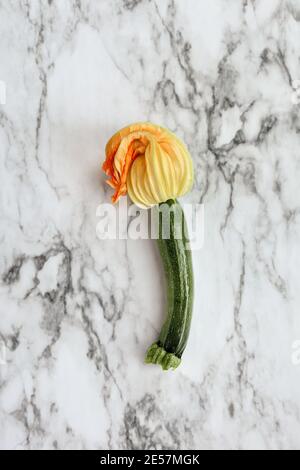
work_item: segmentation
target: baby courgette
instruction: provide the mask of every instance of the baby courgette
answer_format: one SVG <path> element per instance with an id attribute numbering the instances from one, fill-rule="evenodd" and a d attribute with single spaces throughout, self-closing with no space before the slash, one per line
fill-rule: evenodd
<path id="1" fill-rule="evenodd" d="M 148 363 L 159 364 L 165 370 L 177 368 L 181 362 L 181 358 L 186 346 L 190 329 L 192 315 L 194 291 L 193 274 L 191 251 L 188 248 L 188 240 L 187 229 L 183 210 L 179 203 L 176 199 L 171 199 L 164 203 L 159 205 L 159 231 L 158 246 L 162 257 L 167 284 L 167 317 L 160 334 L 157 342 L 153 343 L 148 350 L 146 355 L 145 362 Z M 160 210 L 163 204 L 167 204 L 171 210 L 169 217 L 163 217 L 164 212 Z"/>

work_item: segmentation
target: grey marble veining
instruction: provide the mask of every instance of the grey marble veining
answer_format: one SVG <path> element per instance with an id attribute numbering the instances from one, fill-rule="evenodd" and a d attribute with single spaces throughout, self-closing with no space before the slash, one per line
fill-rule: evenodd
<path id="1" fill-rule="evenodd" d="M 1 43 L 0 81 L 6 88 L 6 101 L 0 103 L 0 255 L 0 448 L 20 449 L 300 449 L 300 293 L 299 284 L 300 188 L 300 120 L 299 2 L 295 0 L 215 0 L 207 3 L 196 0 L 124 0 L 93 2 L 85 0 L 0 1 Z M 109 202 L 111 193 L 100 170 L 106 141 L 119 127 L 143 119 L 166 125 L 185 140 L 193 156 L 196 178 L 193 190 L 185 199 L 205 205 L 205 244 L 195 255 L 196 297 L 192 331 L 182 365 L 175 372 L 163 373 L 159 368 L 142 364 L 145 351 L 158 334 L 164 314 L 164 296 L 160 261 L 153 241 L 100 241 L 96 235 L 96 209 L 101 202 Z"/>

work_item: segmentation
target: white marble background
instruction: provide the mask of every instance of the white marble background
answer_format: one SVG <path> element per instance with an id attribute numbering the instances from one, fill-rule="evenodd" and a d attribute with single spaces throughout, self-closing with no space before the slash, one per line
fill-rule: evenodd
<path id="1" fill-rule="evenodd" d="M 298 0 L 115 0 L 90 1 L 86 0 L 0 0 L 0 78 L 6 87 L 6 103 L 0 105 L 0 407 L 0 448 L 9 449 L 300 449 L 300 344 L 300 287 L 299 280 L 300 248 L 300 178 L 299 63 L 300 7 Z M 205 245 L 194 257 L 197 292 L 191 337 L 180 369 L 164 374 L 158 367 L 143 365 L 144 351 L 156 337 L 163 319 L 164 298 L 160 261 L 153 241 L 98 241 L 95 231 L 97 206 L 112 195 L 100 171 L 106 141 L 117 128 L 137 120 L 148 120 L 168 126 L 185 140 L 193 156 L 197 179 L 189 200 L 205 203 Z"/>

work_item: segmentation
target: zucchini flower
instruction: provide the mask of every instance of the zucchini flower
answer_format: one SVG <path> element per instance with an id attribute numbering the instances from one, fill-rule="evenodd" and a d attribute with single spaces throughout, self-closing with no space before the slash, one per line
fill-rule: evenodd
<path id="1" fill-rule="evenodd" d="M 182 196 L 190 190 L 193 183 L 193 166 L 191 156 L 182 141 L 174 134 L 168 130 L 150 123 L 137 123 L 126 127 L 116 133 L 109 141 L 106 146 L 106 159 L 103 165 L 103 170 L 110 178 L 107 182 L 116 190 L 111 201 L 116 202 L 120 197 L 128 192 L 130 198 L 138 207 L 148 208 L 166 201 Z"/>
<path id="2" fill-rule="evenodd" d="M 187 343 L 192 315 L 194 286 L 191 252 L 186 250 L 187 232 L 183 211 L 176 198 L 182 196 L 190 190 L 193 183 L 193 165 L 191 157 L 183 142 L 174 134 L 168 130 L 150 123 L 137 123 L 126 127 L 117 132 L 108 142 L 106 146 L 106 158 L 102 168 L 109 177 L 107 182 L 115 191 L 112 197 L 114 204 L 122 196 L 128 192 L 130 198 L 138 206 L 142 208 L 148 208 L 166 203 L 170 211 L 169 228 L 169 239 L 164 238 L 166 222 L 159 213 L 159 233 L 158 244 L 164 266 L 168 291 L 167 296 L 168 302 L 167 317 L 157 341 L 151 345 L 146 354 L 145 363 L 160 364 L 164 370 L 177 368 L 181 361 L 181 357 Z M 178 228 L 183 238 L 177 238 Z"/>

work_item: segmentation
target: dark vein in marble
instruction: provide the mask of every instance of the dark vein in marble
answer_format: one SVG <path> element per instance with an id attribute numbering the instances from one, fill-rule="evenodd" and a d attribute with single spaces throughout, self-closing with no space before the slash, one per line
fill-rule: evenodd
<path id="1" fill-rule="evenodd" d="M 191 62 L 191 55 L 190 55 L 192 46 L 189 42 L 185 40 L 181 31 L 175 27 L 176 7 L 174 0 L 171 0 L 168 5 L 167 14 L 165 18 L 163 18 L 158 7 L 157 2 L 154 1 L 154 7 L 164 29 L 168 35 L 170 44 L 175 58 L 181 71 L 183 72 L 184 77 L 187 87 L 185 91 L 185 103 L 180 99 L 178 94 L 176 91 L 176 84 L 168 77 L 158 82 L 157 88 L 162 90 L 162 99 L 166 107 L 168 104 L 168 95 L 174 97 L 175 101 L 181 108 L 190 110 L 193 114 L 195 118 L 194 133 L 196 136 L 198 132 L 199 120 L 201 115 L 200 108 L 197 102 L 197 98 L 201 98 L 202 94 L 198 87 L 198 82 L 196 78 L 194 69 Z M 167 75 L 165 71 L 163 75 Z"/>
<path id="2" fill-rule="evenodd" d="M 280 47 L 278 47 L 278 50 L 277 55 L 279 64 L 284 73 L 291 88 L 293 88 L 293 80 L 289 69 L 286 62 L 286 58 L 284 53 Z"/>
<path id="3" fill-rule="evenodd" d="M 83 306 L 81 309 L 81 315 L 82 317 L 84 330 L 87 336 L 89 345 L 89 350 L 87 354 L 88 358 L 93 361 L 97 370 L 101 371 L 103 367 L 107 374 L 109 379 L 112 379 L 119 392 L 121 399 L 122 397 L 122 392 L 109 366 L 108 357 L 104 346 L 101 342 L 99 336 L 93 326 L 92 321 L 85 312 L 85 308 Z"/>
<path id="4" fill-rule="evenodd" d="M 51 336 L 51 343 L 44 349 L 43 356 L 48 357 L 51 353 L 51 348 L 60 337 L 61 324 L 64 318 L 67 314 L 67 297 L 73 292 L 71 269 L 72 257 L 72 253 L 66 246 L 62 240 L 52 246 L 49 250 L 42 254 L 37 256 L 31 257 L 24 255 L 19 256 L 9 268 L 2 276 L 3 283 L 10 286 L 19 281 L 21 268 L 25 261 L 32 260 L 36 268 L 36 272 L 33 281 L 33 285 L 25 295 L 24 300 L 33 295 L 41 298 L 43 302 L 44 314 L 41 327 L 45 332 Z M 47 261 L 52 257 L 59 255 L 63 255 L 61 263 L 58 272 L 58 281 L 57 288 L 43 294 L 37 290 L 39 283 L 38 274 L 43 268 Z"/>
<path id="5" fill-rule="evenodd" d="M 36 403 L 36 390 L 34 389 L 29 399 L 25 396 L 22 401 L 20 408 L 19 408 L 12 413 L 12 416 L 18 420 L 23 426 L 25 430 L 26 435 L 25 442 L 22 442 L 21 446 L 24 448 L 31 449 L 31 440 L 33 435 L 38 436 L 42 439 L 46 433 L 42 425 L 41 412 Z M 30 412 L 31 417 L 27 416 Z"/>
<path id="6" fill-rule="evenodd" d="M 9 285 L 13 284 L 19 280 L 20 278 L 20 272 L 26 258 L 25 254 L 21 256 L 17 257 L 14 262 L 9 268 L 2 276 L 2 280 L 4 284 Z"/>
<path id="7" fill-rule="evenodd" d="M 126 10 L 133 11 L 139 4 L 143 2 L 143 0 L 123 0 L 123 5 Z"/>
<path id="8" fill-rule="evenodd" d="M 256 142 L 257 144 L 261 144 L 265 139 L 266 137 L 271 131 L 277 123 L 278 121 L 277 117 L 273 115 L 269 115 L 271 116 L 268 116 L 262 121 L 260 130 L 257 137 Z"/>
<path id="9" fill-rule="evenodd" d="M 180 431 L 177 429 L 179 424 L 176 420 L 169 421 L 158 405 L 156 398 L 151 394 L 148 393 L 136 403 L 126 405 L 124 413 L 124 427 L 121 433 L 121 437 L 123 443 L 122 447 L 128 450 L 176 450 L 180 449 L 182 444 L 181 434 L 182 422 L 180 427 Z M 189 432 L 188 426 L 185 432 Z"/>

